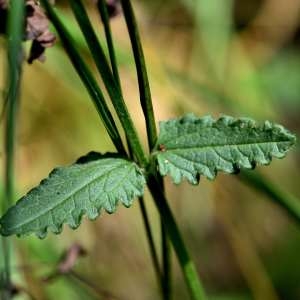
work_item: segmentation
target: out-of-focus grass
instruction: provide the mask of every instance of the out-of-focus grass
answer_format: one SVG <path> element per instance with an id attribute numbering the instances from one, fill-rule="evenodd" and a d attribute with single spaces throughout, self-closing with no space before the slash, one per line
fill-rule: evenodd
<path id="1" fill-rule="evenodd" d="M 294 11 L 299 9 L 298 1 L 288 1 L 283 12 L 287 22 L 286 29 L 278 20 L 281 14 L 255 1 L 239 1 L 238 6 L 233 0 L 217 1 L 157 0 L 134 2 L 140 24 L 157 118 L 163 120 L 189 111 L 217 116 L 222 112 L 236 116 L 249 116 L 260 120 L 269 119 L 282 123 L 298 134 L 300 130 L 299 115 L 300 77 L 299 44 L 295 32 L 300 29 L 299 22 L 294 22 Z M 221 174 L 214 183 L 203 179 L 198 187 L 192 187 L 185 183 L 176 188 L 166 179 L 167 191 L 172 207 L 212 299 L 256 299 L 257 295 L 272 295 L 261 299 L 300 299 L 300 278 L 298 262 L 300 243 L 300 230 L 277 206 L 267 201 L 266 197 L 232 177 Z M 19 250 L 14 272 L 20 283 L 28 288 L 39 299 L 83 299 L 102 299 L 89 288 L 66 276 L 46 286 L 40 279 L 52 271 L 63 252 L 75 241 L 81 243 L 88 253 L 86 257 L 80 258 L 75 268 L 90 283 L 102 287 L 123 299 L 157 299 L 159 291 L 156 285 L 138 206 L 134 205 L 131 209 L 120 208 L 115 215 L 103 215 L 95 222 L 85 221 L 76 232 L 66 228 L 61 236 L 50 236 L 41 242 L 34 237 L 15 240 Z M 54 166 L 71 163 L 79 156 L 91 150 L 112 151 L 113 147 L 82 85 L 59 44 L 55 48 L 47 50 L 47 61 L 42 64 L 38 62 L 24 68 L 18 138 L 17 163 L 18 194 L 23 194 L 47 175 Z M 142 113 L 138 105 L 138 90 L 128 36 L 121 15 L 112 21 L 125 98 L 132 112 L 141 135 L 145 139 Z M 299 180 L 299 147 L 284 161 L 275 160 L 269 168 L 257 168 L 268 178 L 288 192 L 300 197 Z M 64 8 L 64 18 L 75 37 L 78 47 L 88 62 L 90 61 L 85 43 L 68 11 Z M 188 299 L 178 266 L 174 259 L 174 299 Z M 154 220 L 155 239 L 159 243 L 159 224 L 155 210 L 148 196 L 147 205 Z M 100 22 L 95 11 L 90 10 L 93 22 L 99 29 L 99 37 L 103 38 Z M 270 0 L 274 8 L 282 6 L 284 1 Z M 0 66 L 4 63 L 4 55 L 2 47 L 0 53 Z M 0 91 L 5 74 L 0 72 Z M 260 285 L 256 278 L 261 278 L 265 285 Z M 270 15 L 274 21 L 274 26 L 270 25 Z M 26 299 L 23 293 L 18 299 Z M 277 35 L 275 26 L 279 26 Z"/>

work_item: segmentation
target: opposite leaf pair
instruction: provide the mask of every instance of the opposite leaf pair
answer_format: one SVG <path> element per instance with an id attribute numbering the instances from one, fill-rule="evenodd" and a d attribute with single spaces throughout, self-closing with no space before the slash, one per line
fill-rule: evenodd
<path id="1" fill-rule="evenodd" d="M 63 224 L 67 224 L 72 228 L 77 228 L 80 224 L 82 216 L 86 213 L 89 219 L 95 219 L 103 209 L 109 213 L 113 213 L 116 209 L 119 202 L 129 208 L 135 198 L 143 195 L 147 174 L 136 163 L 115 154 L 108 154 L 104 155 L 92 153 L 80 159 L 73 165 L 56 169 L 51 172 L 48 178 L 42 181 L 39 185 L 18 201 L 14 207 L 10 208 L 0 221 L 0 233 L 5 236 L 15 234 L 19 236 L 35 233 L 41 238 L 45 237 L 48 229 L 55 233 L 61 233 Z M 295 136 L 279 125 L 272 124 L 268 121 L 259 126 L 252 120 L 244 118 L 236 119 L 226 116 L 216 120 L 209 117 L 198 118 L 191 114 L 180 118 L 160 123 L 160 132 L 155 149 L 152 152 L 150 159 L 157 161 L 160 174 L 164 176 L 169 174 L 175 183 L 180 183 L 184 177 L 192 184 L 197 184 L 201 174 L 210 179 L 214 179 L 218 171 L 223 171 L 227 173 L 233 173 L 242 168 L 253 168 L 257 164 L 269 164 L 273 157 L 282 158 L 296 140 Z"/>

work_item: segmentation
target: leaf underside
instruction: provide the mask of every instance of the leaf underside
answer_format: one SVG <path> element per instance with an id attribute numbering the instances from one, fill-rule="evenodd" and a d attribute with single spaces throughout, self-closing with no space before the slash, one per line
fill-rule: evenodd
<path id="1" fill-rule="evenodd" d="M 44 238 L 49 230 L 57 234 L 62 231 L 62 225 L 65 223 L 74 229 L 79 226 L 83 215 L 86 214 L 88 218 L 92 220 L 98 217 L 102 209 L 112 214 L 116 209 L 119 201 L 128 208 L 132 203 L 134 198 L 143 195 L 145 183 L 145 179 L 143 174 L 136 164 L 120 157 L 109 157 L 109 155 L 102 155 L 93 153 L 93 155 L 82 158 L 74 164 L 70 166 L 57 168 L 52 171 L 47 179 L 43 180 L 40 185 L 33 189 L 16 203 L 16 205 L 9 209 L 6 213 L 0 220 L 0 230 L 1 234 L 6 236 L 14 234 L 20 236 L 35 233 L 39 238 Z"/>
<path id="2" fill-rule="evenodd" d="M 256 164 L 266 165 L 270 163 L 273 157 L 280 158 L 284 157 L 286 153 L 295 142 L 296 140 L 295 136 L 281 126 L 267 121 L 258 126 L 254 120 L 247 118 L 242 118 L 236 119 L 228 116 L 224 116 L 216 120 L 209 116 L 198 118 L 191 113 L 183 117 L 163 122 L 160 123 L 160 132 L 156 146 L 152 154 L 157 160 L 160 174 L 164 176 L 168 174 L 172 177 L 174 183 L 179 184 L 185 177 L 190 183 L 195 184 L 199 183 L 200 175 L 203 175 L 210 179 L 214 179 L 218 171 L 222 171 L 228 173 L 236 173 L 240 168 L 253 169 Z"/>

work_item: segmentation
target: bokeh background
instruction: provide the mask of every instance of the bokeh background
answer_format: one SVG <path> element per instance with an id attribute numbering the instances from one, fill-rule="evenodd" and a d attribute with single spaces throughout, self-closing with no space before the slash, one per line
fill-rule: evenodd
<path id="1" fill-rule="evenodd" d="M 161 0 L 143 1 L 133 1 L 140 28 L 149 74 L 157 120 L 165 120 L 191 111 L 200 116 L 210 114 L 217 117 L 223 114 L 252 117 L 260 121 L 267 119 L 282 124 L 298 135 L 300 131 L 300 0 Z M 239 176 L 220 175 L 212 182 L 202 178 L 198 187 L 184 183 L 176 187 L 166 178 L 168 198 L 211 300 L 234 300 L 255 299 L 259 300 L 300 299 L 300 226 L 283 211 L 273 199 L 241 180 Z M 22 291 L 16 299 L 108 299 L 145 300 L 159 299 L 159 291 L 156 282 L 137 200 L 131 209 L 120 207 L 114 215 L 104 214 L 94 222 L 85 220 L 76 232 L 66 228 L 60 236 L 50 234 L 42 242 L 33 236 L 14 240 L 13 276 L 18 284 L 30 292 L 31 296 Z M 23 66 L 22 102 L 19 115 L 16 161 L 17 191 L 19 197 L 41 181 L 55 166 L 70 164 L 80 156 L 92 150 L 106 152 L 114 149 L 83 86 L 58 41 L 55 47 L 48 50 L 46 62 Z M 112 20 L 112 25 L 125 98 L 140 134 L 146 144 L 145 128 L 139 103 L 137 83 L 129 39 L 123 17 L 119 15 Z M 296 146 L 284 161 L 275 159 L 270 167 L 258 167 L 256 171 L 263 175 L 272 185 L 282 190 L 284 194 L 300 197 L 299 177 L 300 147 Z M 72 274 L 61 275 L 48 282 L 43 279 L 55 271 L 62 256 L 75 242 L 86 250 L 86 255 L 78 258 Z M 77 47 L 97 74 L 83 38 L 65 1 L 56 1 L 66 24 L 76 40 Z M 173 253 L 173 287 L 174 299 L 189 299 L 176 258 Z M 157 212 L 148 195 L 146 204 L 151 216 L 156 243 L 160 244 L 160 225 Z M 86 1 L 93 23 L 99 34 L 99 38 L 104 42 L 101 22 L 92 1 Z M 1 39 L 0 58 L 0 86 L 2 91 L 5 80 L 5 62 L 4 41 Z"/>

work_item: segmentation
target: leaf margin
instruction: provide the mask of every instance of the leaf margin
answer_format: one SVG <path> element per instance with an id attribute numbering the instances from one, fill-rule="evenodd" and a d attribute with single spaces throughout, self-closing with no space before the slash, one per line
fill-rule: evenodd
<path id="1" fill-rule="evenodd" d="M 221 115 L 219 118 L 215 119 L 208 115 L 202 117 L 198 117 L 191 112 L 180 117 L 160 122 L 159 124 L 160 132 L 155 146 L 151 153 L 152 159 L 157 162 L 157 166 L 159 173 L 163 176 L 170 175 L 175 184 L 179 184 L 184 179 L 194 185 L 199 184 L 201 174 L 202 175 L 211 180 L 215 179 L 219 171 L 230 174 L 237 173 L 242 169 L 254 169 L 258 165 L 267 165 L 271 163 L 273 157 L 278 158 L 284 158 L 287 152 L 296 142 L 296 136 L 281 125 L 267 121 L 261 123 L 247 117 L 242 117 L 236 118 L 226 115 Z M 172 165 L 166 154 L 171 151 L 167 144 L 168 140 L 165 140 L 168 135 L 168 130 L 173 130 L 172 127 L 177 123 L 184 126 L 188 123 L 193 124 L 191 123 L 197 124 L 201 127 L 205 128 L 215 126 L 227 126 L 251 129 L 271 131 L 275 134 L 283 134 L 287 139 L 286 149 L 281 150 L 277 147 L 277 151 L 272 151 L 263 159 L 249 160 L 249 158 L 245 156 L 248 160 L 248 163 L 239 161 L 232 163 L 231 169 L 224 169 L 216 167 L 214 169 L 200 170 L 193 166 L 193 170 L 185 172 L 175 168 Z M 169 141 L 173 141 L 175 137 L 170 137 Z M 177 149 L 170 148 L 174 151 Z M 224 147 L 229 145 L 223 145 Z"/>
<path id="2" fill-rule="evenodd" d="M 15 235 L 19 237 L 29 235 L 33 233 L 39 238 L 44 239 L 49 231 L 55 234 L 59 234 L 62 232 L 64 225 L 68 225 L 72 229 L 77 229 L 81 224 L 83 216 L 86 215 L 89 220 L 94 220 L 100 216 L 103 211 L 105 211 L 110 214 L 114 213 L 121 202 L 127 208 L 132 205 L 134 198 L 143 196 L 146 183 L 144 172 L 137 164 L 123 155 L 120 155 L 116 153 L 108 153 L 102 154 L 95 152 L 91 152 L 86 155 L 82 156 L 73 163 L 67 166 L 57 167 L 52 170 L 47 177 L 43 179 L 40 183 L 29 191 L 15 203 L 15 205 L 9 208 L 0 219 L 0 234 L 4 236 Z M 127 195 L 128 199 L 115 199 L 111 201 L 116 203 L 110 207 L 106 205 L 100 207 L 92 206 L 93 210 L 89 211 L 85 208 L 80 207 L 80 212 L 76 214 L 76 216 L 71 215 L 64 218 L 64 221 L 59 224 L 49 224 L 44 228 L 34 231 L 22 232 L 22 229 L 26 222 L 20 224 L 20 229 L 17 228 L 14 232 L 8 229 L 6 225 L 9 224 L 9 217 L 17 207 L 23 204 L 33 194 L 38 193 L 50 181 L 62 172 L 74 167 L 83 166 L 94 163 L 100 160 L 104 160 L 107 159 L 113 159 L 125 161 L 135 170 L 137 178 L 141 181 L 137 182 L 137 186 L 131 192 L 131 194 Z M 35 219 L 27 221 L 27 223 L 33 222 Z M 49 213 L 51 209 L 45 213 Z M 61 202 L 67 201 L 66 199 Z M 6 221 L 8 217 L 8 221 Z"/>

